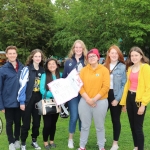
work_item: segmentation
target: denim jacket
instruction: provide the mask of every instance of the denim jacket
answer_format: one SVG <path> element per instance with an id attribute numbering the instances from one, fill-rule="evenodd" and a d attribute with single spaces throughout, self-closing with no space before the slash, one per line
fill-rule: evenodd
<path id="1" fill-rule="evenodd" d="M 120 62 L 113 71 L 112 73 L 113 75 L 113 88 L 115 100 L 119 101 L 121 100 L 124 88 L 127 78 L 126 77 L 126 66 L 122 63 Z"/>

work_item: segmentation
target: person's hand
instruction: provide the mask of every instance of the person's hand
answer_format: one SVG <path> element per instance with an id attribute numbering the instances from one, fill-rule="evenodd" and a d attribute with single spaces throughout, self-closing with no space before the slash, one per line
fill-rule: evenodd
<path id="1" fill-rule="evenodd" d="M 126 106 L 124 106 L 126 105 L 122 106 L 122 112 L 126 112 Z"/>
<path id="2" fill-rule="evenodd" d="M 23 111 L 25 111 L 25 105 L 23 104 L 24 105 L 20 105 L 20 109 Z"/>
<path id="3" fill-rule="evenodd" d="M 143 115 L 143 114 L 145 110 L 145 106 L 143 105 L 141 105 L 138 110 L 137 114 L 139 115 Z"/>
<path id="4" fill-rule="evenodd" d="M 95 107 L 96 106 L 96 102 L 92 99 L 89 99 L 85 101 L 92 107 Z"/>
<path id="5" fill-rule="evenodd" d="M 0 111 L 3 111 L 1 112 L 5 113 L 5 109 L 4 109 Z"/>
<path id="6" fill-rule="evenodd" d="M 114 100 L 111 102 L 112 106 L 117 106 L 118 105 L 118 101 L 116 100 Z"/>

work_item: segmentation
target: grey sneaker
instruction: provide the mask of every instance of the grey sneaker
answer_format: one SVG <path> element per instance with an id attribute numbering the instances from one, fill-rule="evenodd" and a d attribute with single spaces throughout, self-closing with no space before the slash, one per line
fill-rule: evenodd
<path id="1" fill-rule="evenodd" d="M 50 144 L 49 143 L 50 148 L 56 148 L 56 144 L 54 143 Z"/>
<path id="2" fill-rule="evenodd" d="M 21 145 L 21 150 L 26 150 L 26 145 Z"/>
<path id="3" fill-rule="evenodd" d="M 15 143 L 14 144 L 16 149 L 19 149 L 20 147 L 20 141 L 15 141 Z"/>
<path id="4" fill-rule="evenodd" d="M 15 146 L 12 142 L 9 146 L 9 150 L 16 150 Z"/>
<path id="5" fill-rule="evenodd" d="M 41 146 L 40 148 L 37 142 L 32 142 L 31 144 L 35 149 L 40 150 L 41 150 Z"/>

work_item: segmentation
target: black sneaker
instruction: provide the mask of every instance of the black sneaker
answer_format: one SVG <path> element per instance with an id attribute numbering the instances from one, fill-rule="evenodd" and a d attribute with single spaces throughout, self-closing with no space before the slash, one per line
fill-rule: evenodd
<path id="1" fill-rule="evenodd" d="M 56 144 L 53 143 L 48 145 L 50 145 L 50 148 L 56 148 Z"/>
<path id="2" fill-rule="evenodd" d="M 45 145 L 47 146 L 44 146 L 46 150 L 50 150 L 50 146 L 49 145 Z"/>
<path id="3" fill-rule="evenodd" d="M 40 150 L 41 150 L 41 146 L 40 148 L 37 142 L 32 142 L 31 144 L 35 149 Z"/>

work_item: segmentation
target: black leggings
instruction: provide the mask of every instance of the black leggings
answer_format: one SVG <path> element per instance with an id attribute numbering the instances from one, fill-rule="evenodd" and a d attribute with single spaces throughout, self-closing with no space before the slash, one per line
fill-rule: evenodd
<path id="1" fill-rule="evenodd" d="M 43 141 L 46 142 L 48 141 L 48 137 L 49 137 L 51 142 L 52 140 L 53 142 L 56 130 L 56 124 L 58 119 L 59 113 L 55 113 L 57 114 L 45 115 L 43 115 L 44 126 L 43 129 Z"/>
<path id="2" fill-rule="evenodd" d="M 120 117 L 121 113 L 121 105 L 120 107 L 119 102 L 117 106 L 112 106 L 111 103 L 115 98 L 114 99 L 114 94 L 113 89 L 110 89 L 108 95 L 108 99 L 109 105 L 108 109 L 110 109 L 111 118 L 113 126 L 113 139 L 114 141 L 118 141 L 120 135 L 121 129 Z"/>
<path id="3" fill-rule="evenodd" d="M 138 150 L 144 150 L 144 139 L 143 126 L 144 118 L 146 110 L 145 108 L 145 113 L 144 111 L 143 115 L 138 115 L 137 113 L 139 108 L 139 104 L 135 102 L 136 93 L 135 93 L 128 91 L 127 100 L 127 111 L 130 124 L 130 126 L 135 147 L 138 147 Z"/>
<path id="4" fill-rule="evenodd" d="M 40 125 L 41 116 L 39 115 L 38 114 L 38 109 L 35 108 L 35 103 L 36 103 L 41 100 L 41 96 L 40 92 L 34 92 L 33 91 L 32 96 L 28 104 L 25 109 L 25 111 L 22 111 L 22 124 L 23 122 L 21 129 L 21 139 L 23 146 L 26 142 L 26 140 L 28 136 L 28 131 L 30 130 L 31 118 L 32 116 L 32 135 L 31 133 L 32 139 L 36 139 L 39 135 L 39 131 Z"/>

